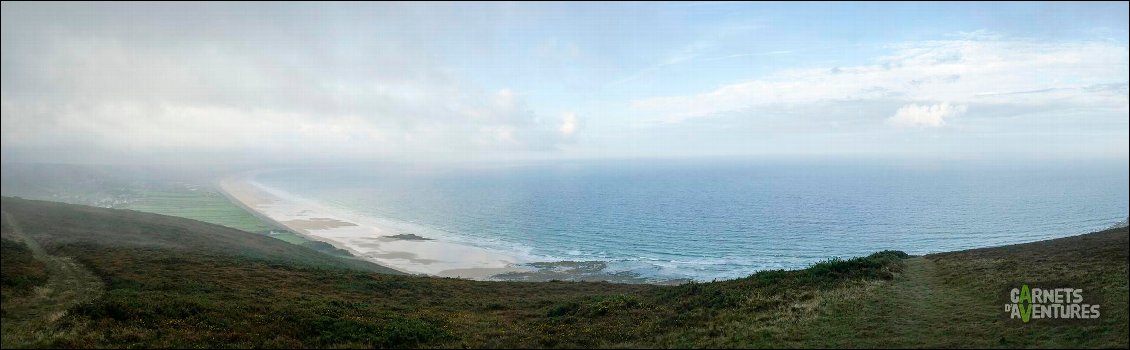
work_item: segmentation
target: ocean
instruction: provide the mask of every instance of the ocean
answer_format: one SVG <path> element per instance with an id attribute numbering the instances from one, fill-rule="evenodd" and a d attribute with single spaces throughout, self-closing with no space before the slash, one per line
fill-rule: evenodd
<path id="1" fill-rule="evenodd" d="M 431 165 L 391 163 L 280 168 L 258 173 L 252 181 L 274 193 L 349 217 L 363 217 L 389 234 L 407 234 L 500 252 L 522 263 L 557 261 L 603 261 L 610 272 L 626 272 L 654 280 L 673 279 L 713 280 L 743 277 L 760 270 L 803 268 L 821 260 L 862 256 L 885 249 L 920 254 L 1035 241 L 1101 230 L 1128 218 L 1128 169 L 1126 161 L 982 161 L 690 159 L 686 160 L 603 160 Z"/>

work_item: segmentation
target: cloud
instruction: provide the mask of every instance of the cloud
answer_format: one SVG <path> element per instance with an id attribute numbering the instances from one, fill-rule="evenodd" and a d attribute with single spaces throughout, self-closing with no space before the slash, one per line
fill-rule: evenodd
<path id="1" fill-rule="evenodd" d="M 669 53 L 655 62 L 626 76 L 608 82 L 605 86 L 610 87 L 622 84 L 656 74 L 670 67 L 690 63 L 700 59 L 708 61 L 748 55 L 734 55 L 718 58 L 702 58 L 704 54 L 717 50 L 718 46 L 727 39 L 738 38 L 748 35 L 752 31 L 761 28 L 762 24 L 754 23 L 723 23 L 712 26 L 707 30 L 698 34 L 697 39 Z M 787 53 L 786 51 L 777 51 L 768 54 L 780 54 Z M 754 55 L 762 55 L 765 53 L 755 53 Z"/>
<path id="2" fill-rule="evenodd" d="M 293 4 L 263 7 L 238 4 L 155 4 L 142 7 L 124 4 L 45 5 L 4 3 L 3 22 L 3 53 L 0 102 L 4 159 L 109 160 L 157 154 L 175 154 L 188 158 L 211 160 L 219 158 L 287 160 L 317 158 L 366 159 L 374 157 L 456 157 L 467 152 L 493 153 L 554 151 L 563 141 L 555 121 L 545 120 L 514 91 L 487 89 L 454 73 L 448 63 L 438 58 L 443 48 L 423 44 L 458 32 L 469 24 L 450 12 L 423 6 L 407 11 L 379 6 L 333 7 Z M 333 21 L 294 19 L 329 18 Z"/>
<path id="3" fill-rule="evenodd" d="M 579 122 L 575 113 L 570 112 L 566 112 L 562 114 L 562 119 L 559 128 L 562 137 L 568 138 L 574 136 L 578 130 L 579 126 Z"/>
<path id="4" fill-rule="evenodd" d="M 1030 106 L 1069 106 L 1099 109 L 1127 109 L 1127 96 L 1110 89 L 1096 89 L 1095 86 L 1123 86 L 1127 82 L 1128 50 L 1124 43 L 1103 41 L 1049 42 L 981 35 L 953 40 L 904 43 L 890 46 L 891 53 L 863 65 L 782 70 L 757 79 L 730 84 L 696 94 L 653 97 L 631 101 L 631 107 L 638 118 L 661 123 L 673 123 L 730 113 L 757 115 L 758 110 L 771 106 L 788 105 L 801 106 L 817 103 L 867 100 L 892 101 L 890 108 L 922 101 L 948 101 L 957 105 L 986 104 L 1004 104 Z M 1014 91 L 1032 92 L 1024 94 L 1001 94 Z"/>
<path id="5" fill-rule="evenodd" d="M 958 116 L 966 112 L 967 107 L 963 105 L 954 106 L 948 103 L 943 103 L 932 105 L 925 105 L 911 104 L 901 107 L 894 115 L 887 119 L 888 123 L 895 126 L 900 127 L 938 128 L 946 125 L 946 118 Z"/>
<path id="6" fill-rule="evenodd" d="M 793 51 L 783 50 L 775 50 L 777 51 L 759 52 L 752 53 L 732 54 L 716 57 L 702 59 L 705 61 L 716 61 L 737 58 L 747 57 L 768 56 L 780 55 L 793 54 Z"/>

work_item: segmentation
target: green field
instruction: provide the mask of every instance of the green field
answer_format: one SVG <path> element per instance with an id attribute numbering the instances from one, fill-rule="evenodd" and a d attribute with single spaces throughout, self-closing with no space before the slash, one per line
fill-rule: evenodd
<path id="1" fill-rule="evenodd" d="M 284 241 L 292 244 L 296 244 L 300 245 L 312 241 L 303 236 L 287 231 L 275 231 L 269 235 L 270 237 Z"/>
<path id="2" fill-rule="evenodd" d="M 303 244 L 312 241 L 296 233 L 277 229 L 235 204 L 211 184 L 221 174 L 199 175 L 194 176 L 166 169 L 123 169 L 75 165 L 12 165 L 4 167 L 5 175 L 2 180 L 5 195 L 33 199 L 54 201 L 108 208 L 127 209 L 186 218 L 225 226 L 253 233 L 267 233 L 273 230 L 277 233 L 270 236 L 294 244 Z"/>
<path id="3" fill-rule="evenodd" d="M 590 282 L 487 282 L 403 275 L 363 261 L 339 258 L 259 235 L 191 220 L 137 212 L 3 198 L 3 231 L 4 261 L 4 282 L 3 347 L 509 347 L 559 348 L 564 347 L 1042 347 L 1127 347 L 1128 243 L 1126 228 L 1027 244 L 913 257 L 893 250 L 855 259 L 826 261 L 803 270 L 758 272 L 742 279 L 668 286 Z M 1003 317 L 1000 299 L 1004 290 L 1019 281 L 1030 283 L 1058 282 L 1098 294 L 1104 314 L 1099 320 L 1025 323 Z"/>
<path id="4" fill-rule="evenodd" d="M 257 233 L 264 233 L 272 229 L 269 225 L 232 203 L 222 194 L 208 188 L 182 188 L 182 189 L 158 191 L 139 191 L 136 199 L 128 203 L 125 208 L 140 211 L 180 217 L 221 225 L 245 231 Z"/>
<path id="5" fill-rule="evenodd" d="M 230 201 L 227 197 L 213 189 L 205 187 L 190 187 L 186 186 L 164 190 L 146 190 L 138 191 L 135 199 L 126 204 L 124 208 L 139 211 L 192 219 L 233 228 L 249 232 L 266 234 L 270 237 L 290 243 L 301 245 L 312 241 L 301 235 L 288 231 L 276 229 Z"/>

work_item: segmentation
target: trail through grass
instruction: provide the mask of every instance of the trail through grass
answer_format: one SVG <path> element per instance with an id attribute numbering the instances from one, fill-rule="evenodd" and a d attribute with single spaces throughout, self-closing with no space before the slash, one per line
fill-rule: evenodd
<path id="1" fill-rule="evenodd" d="M 997 308 L 991 304 L 985 304 L 970 295 L 970 291 L 955 285 L 945 283 L 937 272 L 938 267 L 934 260 L 926 257 L 915 257 L 904 261 L 906 270 L 891 282 L 883 285 L 863 300 L 830 306 L 826 313 L 824 321 L 815 323 L 809 341 L 829 347 L 896 347 L 906 344 L 906 339 L 916 339 L 924 342 L 923 347 L 960 347 L 968 343 L 970 337 L 985 337 L 984 328 L 974 327 L 963 327 L 964 324 L 981 324 L 995 320 Z"/>
<path id="2" fill-rule="evenodd" d="M 817 347 L 900 347 L 912 343 L 916 347 L 943 348 L 966 347 L 1125 347 L 1127 292 L 1125 282 L 1126 230 L 1121 230 L 1018 245 L 930 255 L 906 259 L 904 271 L 888 283 L 883 284 L 861 299 L 827 305 L 821 318 L 812 324 L 802 344 Z M 1002 297 L 1006 288 L 1019 282 L 1036 283 L 1059 280 L 1070 286 L 1087 290 L 1107 310 L 1098 321 L 1069 321 L 1057 324 L 1044 322 L 1023 323 L 1003 317 Z"/>
<path id="3" fill-rule="evenodd" d="M 5 309 L 2 344 L 5 349 L 15 345 L 48 344 L 55 338 L 62 335 L 54 332 L 54 323 L 66 315 L 66 310 L 77 304 L 90 301 L 99 297 L 104 289 L 102 283 L 98 278 L 72 258 L 48 255 L 34 239 L 24 234 L 19 225 L 8 212 L 3 212 L 4 220 L 13 239 L 21 241 L 33 252 L 35 258 L 45 263 L 48 270 L 48 281 L 42 286 L 36 287 L 31 295 L 12 301 Z"/>

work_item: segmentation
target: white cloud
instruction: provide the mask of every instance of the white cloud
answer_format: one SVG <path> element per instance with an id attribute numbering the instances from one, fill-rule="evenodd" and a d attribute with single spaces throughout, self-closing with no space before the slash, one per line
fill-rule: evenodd
<path id="1" fill-rule="evenodd" d="M 3 26 L 3 68 L 0 113 L 4 127 L 0 132 L 5 158 L 16 153 L 26 158 L 73 157 L 83 161 L 96 154 L 108 159 L 141 151 L 181 154 L 209 160 L 219 156 L 323 157 L 358 158 L 422 154 L 443 158 L 471 151 L 486 153 L 554 150 L 563 141 L 555 120 L 545 121 L 514 92 L 508 89 L 492 92 L 461 79 L 420 42 L 447 29 L 421 24 L 394 11 L 376 11 L 365 15 L 335 14 L 345 16 L 331 27 L 335 32 L 348 33 L 326 41 L 324 21 L 271 21 L 328 9 L 316 7 L 269 7 L 174 4 L 149 7 L 144 10 L 122 4 L 78 8 L 21 6 L 11 8 L 5 3 Z M 191 21 L 193 31 L 167 24 Z M 388 17 L 362 21 L 347 20 L 371 15 Z"/>
<path id="2" fill-rule="evenodd" d="M 562 136 L 567 138 L 572 137 L 577 131 L 579 126 L 577 117 L 574 113 L 570 112 L 566 112 L 562 114 L 561 123 L 559 127 L 559 130 Z"/>
<path id="3" fill-rule="evenodd" d="M 966 112 L 967 107 L 963 105 L 954 106 L 948 103 L 940 103 L 942 104 L 928 105 L 909 104 L 899 108 L 897 112 L 886 121 L 890 124 L 899 127 L 903 127 L 938 128 L 946 125 L 946 118 L 958 116 Z"/>
<path id="4" fill-rule="evenodd" d="M 767 106 L 794 105 L 798 106 L 837 101 L 889 100 L 900 105 L 922 101 L 948 101 L 955 104 L 1009 104 L 1029 106 L 1066 105 L 1126 109 L 1128 96 L 1106 89 L 1096 89 L 1095 86 L 1125 86 L 1128 73 L 1128 51 L 1126 45 L 1115 42 L 1046 42 L 981 36 L 954 40 L 907 43 L 892 46 L 893 53 L 864 65 L 783 70 L 762 78 L 722 86 L 716 89 L 695 94 L 647 98 L 633 101 L 630 106 L 640 119 L 669 123 L 733 112 L 756 114 L 756 110 Z M 1014 92 L 1039 92 L 1021 94 Z"/>

